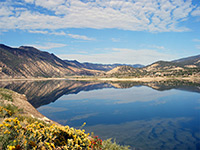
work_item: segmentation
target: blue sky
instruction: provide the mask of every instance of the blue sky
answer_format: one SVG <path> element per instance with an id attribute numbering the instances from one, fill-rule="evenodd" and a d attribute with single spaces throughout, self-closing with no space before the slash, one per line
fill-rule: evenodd
<path id="1" fill-rule="evenodd" d="M 53 53 L 62 59 L 75 60 L 82 62 L 105 63 L 103 64 L 114 63 L 122 63 L 133 64 L 138 63 L 146 65 L 159 60 L 171 60 L 200 54 L 200 0 L 0 0 L 0 43 L 14 47 L 18 47 L 22 45 L 33 46 L 41 50 Z"/>

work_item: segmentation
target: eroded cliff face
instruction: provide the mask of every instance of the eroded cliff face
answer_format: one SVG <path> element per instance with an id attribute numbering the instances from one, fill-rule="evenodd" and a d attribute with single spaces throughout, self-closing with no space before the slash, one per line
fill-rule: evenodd
<path id="1" fill-rule="evenodd" d="M 83 68 L 78 68 L 74 65 L 66 62 L 57 57 L 53 54 L 47 53 L 49 52 L 44 52 L 32 47 L 28 47 L 24 46 L 17 48 L 13 48 L 0 44 L 0 78 L 22 78 L 43 77 L 63 77 L 71 75 L 94 75 L 101 71 L 96 71 Z"/>

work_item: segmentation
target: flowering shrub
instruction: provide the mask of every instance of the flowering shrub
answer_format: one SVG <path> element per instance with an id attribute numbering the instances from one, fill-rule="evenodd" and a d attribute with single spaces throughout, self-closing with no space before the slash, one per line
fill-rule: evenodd
<path id="1" fill-rule="evenodd" d="M 22 110 L 21 109 L 17 109 L 19 108 L 14 105 L 8 104 L 6 105 L 0 105 L 0 116 L 1 118 L 10 117 L 18 113 L 22 112 Z"/>
<path id="2" fill-rule="evenodd" d="M 4 117 L 2 118 L 7 117 L 13 116 L 12 115 L 13 113 L 9 110 L 1 106 L 0 107 L 0 117 Z"/>
<path id="3" fill-rule="evenodd" d="M 92 144 L 88 138 L 88 134 L 83 133 L 86 131 L 82 130 L 79 130 L 65 126 L 52 125 L 48 127 L 41 123 L 35 122 L 31 124 L 23 125 L 22 125 L 18 119 L 18 118 L 13 119 L 9 118 L 4 120 L 3 124 L 0 124 L 0 129 L 1 135 L 0 140 L 2 143 L 2 149 L 6 149 L 6 148 L 11 150 L 24 149 L 44 149 L 42 150 L 49 149 L 69 149 L 73 150 L 74 149 L 79 150 L 86 149 L 90 149 L 88 146 Z"/>
<path id="4" fill-rule="evenodd" d="M 94 136 L 91 138 L 91 142 L 90 147 L 92 150 L 101 150 L 102 148 L 102 141 L 99 137 L 98 139 L 98 136 Z"/>

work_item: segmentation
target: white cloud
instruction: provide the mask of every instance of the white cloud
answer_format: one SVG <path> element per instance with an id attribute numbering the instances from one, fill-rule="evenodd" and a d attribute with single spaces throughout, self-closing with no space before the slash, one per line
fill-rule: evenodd
<path id="1" fill-rule="evenodd" d="M 50 34 L 57 35 L 61 35 L 65 36 L 67 34 L 63 31 L 57 32 L 53 31 L 55 32 L 51 32 Z"/>
<path id="2" fill-rule="evenodd" d="M 28 32 L 32 33 L 43 34 L 48 34 L 48 31 L 36 30 L 29 30 Z"/>
<path id="3" fill-rule="evenodd" d="M 82 35 L 72 34 L 68 34 L 68 36 L 75 39 L 88 40 L 88 41 L 95 40 L 95 38 L 90 38 L 86 36 Z"/>
<path id="4" fill-rule="evenodd" d="M 55 48 L 68 46 L 66 44 L 58 43 L 46 43 L 42 45 L 32 44 L 28 44 L 31 46 L 36 47 L 34 48 L 45 50 Z"/>
<path id="5" fill-rule="evenodd" d="M 200 16 L 200 7 L 197 7 L 192 13 L 193 16 Z"/>
<path id="6" fill-rule="evenodd" d="M 184 26 L 180 26 L 180 22 L 187 20 L 190 15 L 196 16 L 200 14 L 200 9 L 195 7 L 190 0 L 185 1 L 183 0 L 168 1 L 166 0 L 135 0 L 137 1 L 123 0 L 118 1 L 116 0 L 109 0 L 103 1 L 99 0 L 93 1 L 69 0 L 24 0 L 23 5 L 16 6 L 12 4 L 15 0 L 9 0 L 9 2 L 1 2 L 0 7 L 1 16 L 0 28 L 3 29 L 52 29 L 50 30 L 69 28 L 93 28 L 97 29 L 110 28 L 114 28 L 126 30 L 139 31 L 162 32 L 176 31 L 177 32 L 185 31 L 190 30 Z M 29 7 L 25 8 L 26 4 L 25 3 L 30 3 L 35 5 L 35 9 L 30 10 Z M 37 10 L 37 6 L 48 9 L 42 13 L 42 11 Z M 18 8 L 23 8 L 23 11 L 22 11 Z M 50 14 L 47 13 L 49 10 Z"/>
<path id="7" fill-rule="evenodd" d="M 196 45 L 196 48 L 199 49 L 200 49 L 200 45 Z"/>
<path id="8" fill-rule="evenodd" d="M 200 39 L 193 39 L 193 42 L 197 42 L 199 44 L 200 40 Z M 199 49 L 200 49 L 200 45 L 195 45 L 196 48 Z"/>
<path id="9" fill-rule="evenodd" d="M 112 38 L 110 39 L 114 42 L 120 42 L 120 39 L 118 38 Z"/>
<path id="10" fill-rule="evenodd" d="M 154 50 L 145 49 L 139 50 L 129 49 L 125 49 L 113 48 L 111 52 L 110 53 L 98 54 L 91 54 L 87 55 L 81 54 L 69 54 L 57 55 L 63 59 L 75 59 L 81 62 L 86 62 L 103 63 L 107 64 L 120 63 L 133 64 L 140 63 L 146 65 L 154 62 L 160 60 L 171 60 L 176 58 L 178 57 L 167 54 L 161 53 Z"/>
<path id="11" fill-rule="evenodd" d="M 28 32 L 32 33 L 43 34 L 56 35 L 64 35 L 65 37 L 66 33 L 63 31 L 58 32 L 54 31 L 50 32 L 46 30 L 28 30 Z"/>
<path id="12" fill-rule="evenodd" d="M 0 5 L 1 6 L 3 7 L 0 7 L 0 17 L 4 17 L 2 16 L 7 17 L 10 15 L 13 15 L 12 9 L 11 11 L 9 7 L 7 7 Z"/>
<path id="13" fill-rule="evenodd" d="M 154 45 L 149 45 L 150 48 L 154 48 L 160 50 L 164 50 L 166 48 L 164 46 Z"/>
<path id="14" fill-rule="evenodd" d="M 54 11 L 55 7 L 56 7 L 65 3 L 65 0 L 35 0 L 35 4 L 42 7 L 49 9 L 53 9 Z"/>
<path id="15" fill-rule="evenodd" d="M 200 39 L 193 39 L 194 42 L 200 42 Z"/>
<path id="16" fill-rule="evenodd" d="M 25 0 L 25 2 L 30 3 L 34 3 L 34 0 Z"/>

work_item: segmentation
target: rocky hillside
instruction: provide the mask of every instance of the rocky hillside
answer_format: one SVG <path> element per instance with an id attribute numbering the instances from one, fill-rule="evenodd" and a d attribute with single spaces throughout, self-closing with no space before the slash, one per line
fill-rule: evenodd
<path id="1" fill-rule="evenodd" d="M 10 90 L 6 89 L 0 88 L 0 107 L 3 106 L 9 105 L 13 105 L 22 110 L 24 111 L 20 113 L 27 116 L 33 116 L 31 117 L 39 118 L 43 120 L 50 121 L 49 119 L 48 119 L 34 108 L 27 100 L 26 96 L 24 94 L 20 94 Z"/>
<path id="2" fill-rule="evenodd" d="M 41 51 L 33 47 L 22 46 L 18 48 L 12 48 L 2 44 L 0 44 L 0 78 L 20 78 L 41 77 L 62 77 L 70 75 L 93 75 L 99 72 L 97 71 L 82 68 L 78 68 L 74 65 L 66 62 L 57 57 L 53 54 L 51 54 L 47 52 Z"/>
<path id="3" fill-rule="evenodd" d="M 153 63 L 152 64 L 142 68 L 135 68 L 128 66 L 119 66 L 111 70 L 106 73 L 106 76 L 117 77 L 128 77 L 130 76 L 135 77 L 154 76 L 152 77 L 159 76 L 188 76 L 192 75 L 196 76 L 200 76 L 200 55 L 198 55 L 196 56 L 190 57 L 172 61 L 160 61 Z"/>
<path id="4" fill-rule="evenodd" d="M 136 68 L 134 68 L 130 66 L 119 66 L 107 72 L 106 75 L 108 75 L 116 77 L 120 77 L 125 75 L 126 76 L 135 76 L 142 75 L 142 69 Z"/>
<path id="5" fill-rule="evenodd" d="M 176 60 L 172 61 L 173 62 L 178 63 L 180 65 L 192 68 L 199 67 L 200 67 L 200 55 L 195 55 L 197 56 L 193 56 L 189 57 Z"/>

